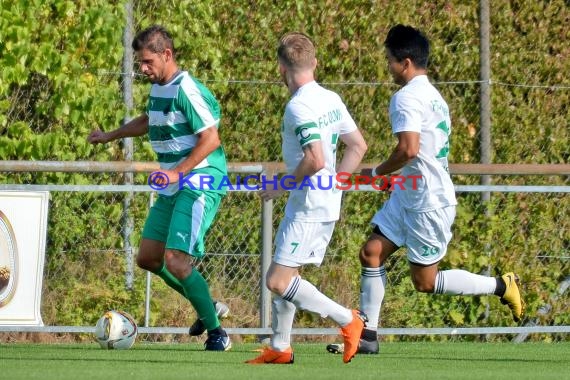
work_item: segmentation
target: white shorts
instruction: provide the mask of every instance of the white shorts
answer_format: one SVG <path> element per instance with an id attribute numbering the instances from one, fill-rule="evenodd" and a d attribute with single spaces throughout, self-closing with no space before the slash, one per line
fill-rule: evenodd
<path id="1" fill-rule="evenodd" d="M 384 235 L 398 247 L 407 246 L 407 258 L 411 263 L 426 266 L 439 262 L 445 255 L 452 236 L 451 227 L 455 217 L 455 206 L 450 206 L 426 212 L 414 212 L 408 211 L 401 207 L 397 197 L 391 196 L 380 210 L 373 217 L 371 223 L 377 226 Z"/>
<path id="2" fill-rule="evenodd" d="M 299 267 L 308 264 L 313 264 L 319 267 L 322 262 L 328 245 L 331 239 L 335 224 L 335 221 L 329 222 L 302 222 L 293 220 L 285 217 L 280 224 L 275 237 L 275 253 L 272 262 L 289 267 Z"/>

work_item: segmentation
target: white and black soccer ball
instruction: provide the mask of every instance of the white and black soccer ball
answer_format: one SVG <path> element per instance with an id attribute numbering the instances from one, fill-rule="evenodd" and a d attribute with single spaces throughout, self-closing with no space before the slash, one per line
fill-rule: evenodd
<path id="1" fill-rule="evenodd" d="M 132 317 L 127 313 L 123 311 L 110 310 L 106 312 L 98 321 L 95 328 L 95 337 L 97 341 L 103 349 L 129 349 L 135 342 L 137 334 L 137 326 Z"/>

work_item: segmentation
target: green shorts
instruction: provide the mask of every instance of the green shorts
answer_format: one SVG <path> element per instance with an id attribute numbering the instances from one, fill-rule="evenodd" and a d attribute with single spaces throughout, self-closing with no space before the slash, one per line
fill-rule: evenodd
<path id="1" fill-rule="evenodd" d="M 204 257 L 204 238 L 215 217 L 221 200 L 220 195 L 190 190 L 182 190 L 171 196 L 159 195 L 149 212 L 142 234 L 142 238 L 166 242 L 166 249 L 173 249 L 185 252 L 198 259 Z"/>

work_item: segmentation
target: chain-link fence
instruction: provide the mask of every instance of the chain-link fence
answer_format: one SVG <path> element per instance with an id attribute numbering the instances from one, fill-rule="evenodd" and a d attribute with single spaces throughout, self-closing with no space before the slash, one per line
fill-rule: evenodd
<path id="1" fill-rule="evenodd" d="M 143 326 L 185 327 L 196 317 L 188 301 L 169 288 L 157 277 L 151 276 L 150 309 L 145 311 L 146 273 L 128 264 L 128 255 L 122 244 L 122 201 L 127 193 L 119 191 L 82 192 L 78 186 L 74 191 L 51 190 L 42 315 L 46 325 L 82 325 L 97 318 L 101 311 L 108 308 L 127 308 Z M 568 286 L 570 266 L 568 247 L 570 239 L 570 199 L 567 191 L 559 193 L 531 192 L 494 192 L 488 204 L 482 205 L 479 192 L 458 192 L 459 203 L 453 238 L 447 255 L 441 264 L 441 269 L 456 268 L 494 276 L 513 270 L 521 277 L 528 313 L 523 323 L 530 325 L 561 326 L 570 324 Z M 216 220 L 207 238 L 207 256 L 198 266 L 211 286 L 212 296 L 230 305 L 231 317 L 223 322 L 226 328 L 261 328 L 262 250 L 262 202 L 253 192 L 230 192 L 223 202 Z M 401 250 L 387 261 L 388 284 L 382 315 L 382 328 L 484 327 L 509 325 L 510 313 L 495 297 L 462 297 L 432 296 L 415 292 L 410 280 L 405 250 Z M 358 305 L 359 269 L 358 248 L 370 231 L 368 221 L 386 197 L 385 193 L 359 191 L 345 193 L 343 211 L 323 266 L 303 268 L 302 275 L 340 303 L 352 307 Z M 133 246 L 137 246 L 150 199 L 148 189 L 138 186 L 133 198 Z M 301 311 L 296 318 L 296 327 L 335 327 L 329 322 Z M 271 222 L 274 231 L 283 215 L 285 198 L 275 200 Z M 40 189 L 25 184 L 24 189 Z M 17 188 L 12 184 L 2 188 Z M 164 336 L 152 339 L 169 339 Z"/>
<path id="2" fill-rule="evenodd" d="M 490 151 L 490 162 L 557 164 L 569 162 L 570 85 L 565 75 L 570 69 L 567 21 L 570 13 L 567 1 L 514 2 L 505 0 L 491 3 L 488 31 L 490 77 L 482 76 L 482 12 L 487 2 L 467 3 L 460 1 L 411 2 L 405 15 L 400 3 L 377 1 L 344 1 L 333 7 L 298 1 L 219 2 L 182 1 L 174 2 L 125 1 L 111 6 L 118 29 L 136 31 L 153 23 L 165 23 L 173 34 L 180 64 L 208 86 L 220 101 L 223 115 L 220 131 L 229 162 L 280 161 L 280 119 L 289 94 L 278 79 L 274 47 L 281 33 L 293 29 L 306 31 L 314 38 L 319 53 L 318 80 L 342 96 L 370 146 L 365 161 L 376 164 L 388 156 L 395 143 L 387 117 L 388 100 L 397 87 L 391 82 L 381 44 L 390 25 L 401 22 L 422 27 L 433 44 L 429 75 L 450 106 L 452 118 L 451 163 L 481 163 L 483 150 Z M 95 64 L 97 46 L 79 45 L 72 54 L 77 66 L 62 64 L 66 71 L 54 75 L 46 70 L 21 68 L 25 79 L 0 82 L 0 157 L 7 160 L 47 160 L 151 161 L 154 156 L 146 139 L 133 139 L 132 157 L 119 143 L 93 147 L 84 141 L 92 128 L 112 129 L 144 109 L 149 84 L 122 64 L 129 41 L 120 42 L 115 28 L 115 47 L 107 50 L 108 62 Z M 130 306 L 140 321 L 144 314 L 144 273 L 132 265 L 149 202 L 149 192 L 51 192 L 43 312 L 47 325 L 92 323 L 103 308 Z M 568 292 L 558 293 L 570 273 L 569 197 L 565 192 L 527 193 L 493 192 L 484 204 L 479 192 L 459 193 L 459 210 L 449 254 L 441 266 L 462 266 L 474 272 L 496 275 L 512 268 L 521 274 L 529 300 L 530 321 L 555 325 L 570 324 Z M 262 203 L 250 193 L 230 193 L 225 199 L 207 240 L 208 256 L 201 265 L 216 297 L 230 304 L 233 316 L 225 325 L 231 327 L 259 327 L 261 228 Z M 389 284 L 383 316 L 383 327 L 500 325 L 509 315 L 495 298 L 432 298 L 413 292 L 403 251 L 387 264 Z M 386 196 L 375 193 L 347 193 L 341 218 L 323 267 L 303 273 L 341 303 L 357 305 L 359 279 L 357 253 L 368 232 L 367 222 Z M 2 184 L 51 185 L 146 184 L 146 175 L 137 173 L 132 180 L 121 173 L 8 172 L 0 176 Z M 186 326 L 194 315 L 184 300 L 153 277 L 150 325 Z M 542 176 L 492 176 L 494 184 L 568 186 L 568 175 Z M 54 35 L 60 53 L 73 44 L 73 9 L 55 22 L 64 36 Z M 5 33 L 0 38 L 2 63 L 24 35 Z M 453 175 L 456 185 L 472 185 L 481 182 L 480 176 Z M 481 124 L 490 118 L 490 141 L 483 147 Z M 482 88 L 489 87 L 489 114 L 482 114 Z M 282 200 L 274 202 L 274 228 L 283 214 Z M 312 316 L 301 314 L 297 323 L 319 325 Z M 67 98 L 62 95 L 69 88 L 75 89 Z M 20 68 L 17 55 L 11 67 Z"/>

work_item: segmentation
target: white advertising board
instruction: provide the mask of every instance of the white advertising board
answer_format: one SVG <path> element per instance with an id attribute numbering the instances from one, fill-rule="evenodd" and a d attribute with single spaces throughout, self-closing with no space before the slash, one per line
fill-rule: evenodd
<path id="1" fill-rule="evenodd" d="M 0 191 L 0 325 L 20 325 L 39 326 L 43 325 L 40 311 L 45 250 L 49 196 L 47 192 Z"/>

